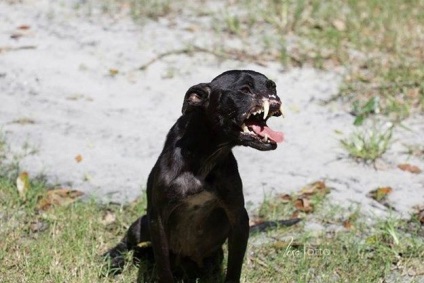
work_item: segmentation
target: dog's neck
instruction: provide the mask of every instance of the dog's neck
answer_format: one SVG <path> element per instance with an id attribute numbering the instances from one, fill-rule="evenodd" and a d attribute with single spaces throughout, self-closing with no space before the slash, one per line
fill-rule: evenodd
<path id="1" fill-rule="evenodd" d="M 198 168 L 198 174 L 204 177 L 210 173 L 217 164 L 225 160 L 231 152 L 231 150 L 234 145 L 226 139 L 219 135 L 207 119 L 203 113 L 198 113 L 194 112 L 183 116 L 179 120 L 181 123 L 176 122 L 183 128 L 179 141 L 176 145 L 181 148 L 182 154 L 186 157 L 193 167 Z"/>

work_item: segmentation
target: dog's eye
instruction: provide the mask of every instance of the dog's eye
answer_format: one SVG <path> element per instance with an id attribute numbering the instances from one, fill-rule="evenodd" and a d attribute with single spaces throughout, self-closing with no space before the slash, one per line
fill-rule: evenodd
<path id="1" fill-rule="evenodd" d="M 246 85 L 242 87 L 241 88 L 240 90 L 245 93 L 250 93 L 251 91 L 249 86 L 247 85 Z"/>
<path id="2" fill-rule="evenodd" d="M 241 87 L 241 91 L 246 93 L 250 93 L 252 88 L 254 87 L 252 82 L 247 82 L 246 84 Z"/>

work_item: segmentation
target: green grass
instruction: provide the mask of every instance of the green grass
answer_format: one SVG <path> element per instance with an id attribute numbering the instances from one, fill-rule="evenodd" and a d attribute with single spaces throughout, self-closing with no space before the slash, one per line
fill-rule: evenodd
<path id="1" fill-rule="evenodd" d="M 415 280 L 424 279 L 423 275 L 407 276 L 406 271 L 420 274 L 420 264 L 424 259 L 424 243 L 421 227 L 417 221 L 409 221 L 392 218 L 378 220 L 372 225 L 366 223 L 358 208 L 350 209 L 332 206 L 322 196 L 311 199 L 314 204 L 314 211 L 310 213 L 299 213 L 304 218 L 303 224 L 251 235 L 243 269 L 242 282 L 378 282 L 393 276 L 401 276 L 398 282 L 402 282 L 405 278 Z M 67 206 L 58 206 L 44 212 L 36 210 L 36 204 L 46 188 L 43 182 L 32 182 L 31 191 L 25 203 L 20 199 L 13 181 L 4 177 L 0 177 L 0 216 L 1 220 L 0 233 L 0 282 L 136 282 L 137 270 L 131 263 L 127 264 L 123 273 L 113 278 L 101 277 L 105 265 L 99 255 L 118 242 L 134 219 L 144 212 L 145 200 L 140 200 L 125 206 L 109 205 L 101 205 L 93 201 L 77 202 Z M 279 218 L 290 218 L 294 211 L 293 202 L 277 197 L 269 197 L 256 211 L 264 221 Z M 315 231 L 306 228 L 308 222 L 318 223 L 323 229 Z M 105 215 L 115 215 L 114 220 L 105 222 Z M 349 229 L 343 228 L 347 220 L 351 223 Z"/>
<path id="2" fill-rule="evenodd" d="M 420 226 L 418 222 L 401 220 L 392 217 L 376 220 L 372 226 L 368 224 L 358 208 L 343 208 L 329 205 L 325 200 L 316 204 L 317 211 L 307 216 L 304 222 L 311 222 L 318 223 L 322 227 L 321 231 L 311 231 L 301 227 L 277 230 L 264 235 L 260 234 L 250 238 L 251 243 L 245 265 L 244 282 L 382 282 L 388 278 L 399 277 L 397 282 L 403 282 L 407 279 L 420 281 L 424 277 L 400 277 L 408 268 L 419 269 L 424 258 L 424 242 L 420 235 Z M 278 207 L 280 211 L 291 204 L 282 201 L 277 198 L 264 203 L 261 208 L 269 212 L 269 207 Z M 343 228 L 348 220 L 350 228 Z"/>
<path id="3" fill-rule="evenodd" d="M 348 153 L 351 157 L 355 159 L 360 160 L 367 162 L 373 162 L 382 156 L 386 152 L 390 145 L 392 134 L 393 126 L 385 130 L 373 125 L 373 126 L 360 129 L 355 131 L 348 137 L 340 140 L 341 145 Z"/>
<path id="4" fill-rule="evenodd" d="M 125 206 L 107 205 L 100 205 L 94 201 L 78 202 L 65 207 L 59 206 L 44 212 L 36 210 L 36 203 L 45 191 L 46 187 L 42 182 L 32 183 L 27 201 L 23 202 L 19 197 L 14 183 L 1 176 L 0 181 L 0 217 L 2 221 L 0 229 L 0 282 L 109 282 L 111 279 L 98 277 L 102 271 L 103 263 L 99 255 L 119 240 L 132 220 L 142 213 L 143 201 Z M 117 277 L 116 282 L 134 282 L 135 275 L 130 272 L 124 277 Z M 117 219 L 110 223 L 105 223 L 104 218 L 106 214 L 113 214 Z"/>

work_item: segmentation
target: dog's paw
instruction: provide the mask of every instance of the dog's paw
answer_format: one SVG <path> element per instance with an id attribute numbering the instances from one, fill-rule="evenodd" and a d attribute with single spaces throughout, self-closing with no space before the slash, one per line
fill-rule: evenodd
<path id="1" fill-rule="evenodd" d="M 115 248 L 114 248 L 102 255 L 104 262 L 102 273 L 103 276 L 111 276 L 116 275 L 121 273 L 125 265 L 126 261 L 126 257 L 124 253 L 123 253 L 119 250 Z"/>

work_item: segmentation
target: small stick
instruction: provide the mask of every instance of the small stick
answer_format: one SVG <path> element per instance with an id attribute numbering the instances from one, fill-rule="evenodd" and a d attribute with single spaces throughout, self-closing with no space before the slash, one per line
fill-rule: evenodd
<path id="1" fill-rule="evenodd" d="M 205 48 L 197 46 L 180 49 L 168 51 L 158 55 L 149 61 L 138 68 L 138 70 L 146 70 L 149 66 L 162 59 L 169 56 L 176 55 L 185 54 L 202 53 L 206 53 L 211 54 L 219 58 L 226 59 L 232 59 L 240 61 L 247 58 L 253 61 L 260 65 L 265 65 L 258 60 L 257 56 L 246 54 L 231 54 L 230 52 L 224 53 L 219 52 Z"/>
<path id="2" fill-rule="evenodd" d="M 0 53 L 5 52 L 12 51 L 27 50 L 31 49 L 35 49 L 38 47 L 31 45 L 27 45 L 29 46 L 10 47 L 11 46 L 0 47 Z"/>

